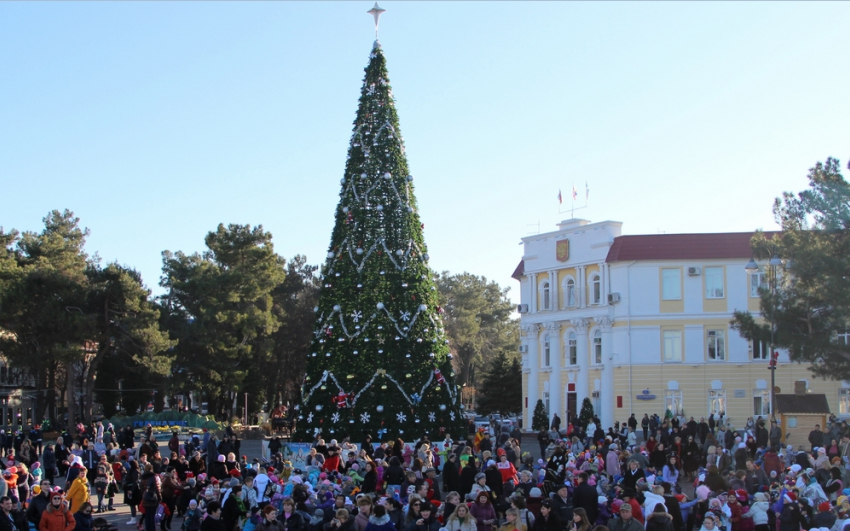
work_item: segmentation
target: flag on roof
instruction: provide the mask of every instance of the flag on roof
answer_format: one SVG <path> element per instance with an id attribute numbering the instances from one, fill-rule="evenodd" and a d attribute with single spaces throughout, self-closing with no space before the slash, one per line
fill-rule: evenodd
<path id="1" fill-rule="evenodd" d="M 559 204 L 562 204 L 562 196 L 560 188 L 559 191 L 558 196 Z"/>

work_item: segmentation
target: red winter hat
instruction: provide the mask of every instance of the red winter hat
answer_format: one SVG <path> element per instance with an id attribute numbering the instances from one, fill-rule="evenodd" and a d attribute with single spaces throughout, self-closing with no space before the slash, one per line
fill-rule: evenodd
<path id="1" fill-rule="evenodd" d="M 496 452 L 498 457 L 506 454 L 505 450 L 502 448 L 498 448 Z"/>
<path id="2" fill-rule="evenodd" d="M 830 502 L 826 501 L 824 501 L 817 506 L 819 512 L 826 512 L 830 510 L 831 506 Z"/>
<path id="3" fill-rule="evenodd" d="M 233 477 L 240 477 L 241 475 L 238 469 L 234 468 L 229 471 L 229 475 Z"/>
<path id="4" fill-rule="evenodd" d="M 747 501 L 748 497 L 748 493 L 744 490 L 743 489 L 739 489 L 734 492 L 735 496 L 739 502 L 743 502 Z"/>
<path id="5" fill-rule="evenodd" d="M 186 475 L 186 479 L 194 478 L 194 474 L 191 472 L 187 472 Z"/>

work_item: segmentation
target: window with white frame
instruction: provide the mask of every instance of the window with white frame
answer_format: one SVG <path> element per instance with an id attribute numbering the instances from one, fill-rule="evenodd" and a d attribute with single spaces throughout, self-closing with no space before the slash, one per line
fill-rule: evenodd
<path id="1" fill-rule="evenodd" d="M 662 268 L 662 300 L 681 300 L 681 268 Z"/>
<path id="2" fill-rule="evenodd" d="M 571 332 L 568 337 L 567 356 L 568 360 L 568 365 L 577 365 L 577 338 L 575 333 Z"/>
<path id="3" fill-rule="evenodd" d="M 752 360 L 769 360 L 770 354 L 770 346 L 768 342 L 757 339 L 754 339 L 750 342 L 751 346 Z"/>
<path id="4" fill-rule="evenodd" d="M 596 330 L 593 337 L 594 364 L 602 364 L 602 335 L 600 330 Z"/>
<path id="5" fill-rule="evenodd" d="M 544 355 L 544 367 L 550 367 L 550 342 L 548 334 L 544 336 L 544 347 L 543 351 Z"/>
<path id="6" fill-rule="evenodd" d="M 839 415 L 850 415 L 850 389 L 839 389 Z"/>
<path id="7" fill-rule="evenodd" d="M 682 331 L 678 330 L 666 330 L 663 332 L 664 350 L 664 362 L 682 362 Z"/>
<path id="8" fill-rule="evenodd" d="M 723 267 L 705 267 L 705 285 L 706 289 L 705 296 L 708 299 L 719 299 L 724 298 L 725 291 L 724 288 L 724 282 Z"/>
<path id="9" fill-rule="evenodd" d="M 550 309 L 550 285 L 548 281 L 542 283 L 541 287 L 542 301 L 542 309 L 546 310 Z"/>
<path id="10" fill-rule="evenodd" d="M 566 280 L 564 303 L 564 308 L 575 307 L 576 305 L 576 290 L 575 281 L 571 278 Z"/>
<path id="11" fill-rule="evenodd" d="M 757 298 L 760 296 L 759 289 L 766 286 L 766 277 L 765 273 L 761 268 L 759 270 L 750 274 L 750 298 Z"/>
<path id="12" fill-rule="evenodd" d="M 713 414 L 716 416 L 721 415 L 725 415 L 726 411 L 726 390 L 710 390 L 708 393 L 708 404 L 709 408 L 708 415 Z"/>
<path id="13" fill-rule="evenodd" d="M 713 361 L 725 361 L 726 358 L 725 353 L 725 330 L 707 330 L 707 348 L 708 360 Z"/>
<path id="14" fill-rule="evenodd" d="M 591 304 L 601 304 L 601 295 L 602 289 L 601 282 L 601 278 L 598 274 L 594 274 L 591 278 L 590 284 L 591 288 Z"/>
<path id="15" fill-rule="evenodd" d="M 679 390 L 667 390 L 665 393 L 665 411 L 669 411 L 673 416 L 678 415 L 682 410 L 682 392 Z"/>
<path id="16" fill-rule="evenodd" d="M 846 329 L 841 333 L 836 333 L 836 340 L 839 345 L 846 345 L 844 346 L 850 345 L 850 332 Z"/>
<path id="17" fill-rule="evenodd" d="M 768 390 L 756 389 L 753 393 L 753 403 L 754 407 L 753 412 L 754 416 L 770 416 L 770 391 Z"/>
<path id="18" fill-rule="evenodd" d="M 544 392 L 543 395 L 543 404 L 547 415 L 547 419 L 549 417 L 550 403 L 550 393 L 548 392 Z"/>

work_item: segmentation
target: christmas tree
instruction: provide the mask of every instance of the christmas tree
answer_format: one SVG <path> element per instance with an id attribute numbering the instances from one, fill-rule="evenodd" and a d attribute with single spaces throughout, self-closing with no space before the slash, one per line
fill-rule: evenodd
<path id="1" fill-rule="evenodd" d="M 309 441 L 319 432 L 327 439 L 351 436 L 356 443 L 367 433 L 380 440 L 417 438 L 427 432 L 433 440 L 441 440 L 447 431 L 455 439 L 464 437 L 466 424 L 461 413 L 460 389 L 454 382 L 451 359 L 435 285 L 413 189 L 383 51 L 376 40 L 363 83 L 326 262 L 322 268 L 322 280 L 312 342 L 302 389 L 294 440 Z"/>
<path id="2" fill-rule="evenodd" d="M 581 409 L 579 415 L 579 425 L 586 428 L 594 416 L 594 410 L 591 402 L 589 398 L 585 397 L 583 400 Z"/>
<path id="3" fill-rule="evenodd" d="M 538 399 L 533 412 L 532 421 L 532 430 L 537 431 L 544 429 L 548 429 L 549 425 L 547 416 L 543 402 L 541 399 Z"/>

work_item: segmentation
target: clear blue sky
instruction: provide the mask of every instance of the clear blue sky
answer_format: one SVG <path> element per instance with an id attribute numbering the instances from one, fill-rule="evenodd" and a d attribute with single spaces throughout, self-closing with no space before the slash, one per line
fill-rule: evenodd
<path id="1" fill-rule="evenodd" d="M 482 274 L 519 293 L 510 275 L 522 254 L 518 239 L 539 227 L 546 232 L 569 214 L 559 214 L 556 196 L 560 187 L 567 205 L 574 182 L 583 205 L 584 185 L 590 184 L 590 205 L 575 216 L 624 221 L 624 233 L 741 231 L 774 228 L 770 205 L 783 190 L 803 190 L 808 167 L 828 156 L 850 158 L 850 2 L 732 2 L 545 2 L 385 2 L 381 34 L 434 269 Z M 288 257 L 300 252 L 315 264 L 325 256 L 363 73 L 374 37 L 368 2 L 1 2 L 0 16 L 0 226 L 39 231 L 48 210 L 71 208 L 92 231 L 88 251 L 139 269 L 156 292 L 163 250 L 201 251 L 204 235 L 219 223 L 261 224 L 274 234 L 277 252 Z"/>

